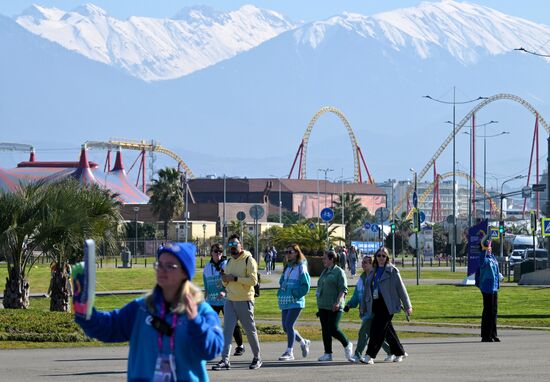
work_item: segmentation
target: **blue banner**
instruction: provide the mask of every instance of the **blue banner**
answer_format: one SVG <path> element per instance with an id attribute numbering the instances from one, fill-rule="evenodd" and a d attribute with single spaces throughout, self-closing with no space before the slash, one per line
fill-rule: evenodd
<path id="1" fill-rule="evenodd" d="M 475 273 L 479 266 L 479 262 L 480 256 L 482 252 L 480 244 L 482 239 L 486 234 L 488 229 L 488 219 L 485 219 L 478 224 L 473 226 L 469 228 L 468 241 L 468 260 L 467 275 L 469 276 Z"/>

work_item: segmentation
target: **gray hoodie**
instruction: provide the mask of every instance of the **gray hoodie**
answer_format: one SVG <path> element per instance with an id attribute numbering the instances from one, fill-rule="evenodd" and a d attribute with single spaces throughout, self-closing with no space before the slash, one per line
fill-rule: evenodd
<path id="1" fill-rule="evenodd" d="M 379 282 L 379 293 L 381 293 L 389 313 L 393 315 L 399 312 L 403 307 L 406 310 L 412 307 L 407 291 L 399 273 L 398 269 L 391 264 L 387 264 Z M 372 298 L 373 279 L 377 271 L 373 270 L 368 274 L 366 282 L 366 290 L 364 294 L 365 301 L 365 305 L 367 309 L 366 313 L 372 314 L 373 296 Z"/>

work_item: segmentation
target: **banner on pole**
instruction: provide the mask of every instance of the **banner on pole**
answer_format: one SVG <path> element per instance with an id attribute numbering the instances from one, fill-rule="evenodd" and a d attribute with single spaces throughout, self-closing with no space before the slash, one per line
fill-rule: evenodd
<path id="1" fill-rule="evenodd" d="M 469 276 L 475 273 L 479 265 L 479 261 L 482 250 L 480 245 L 482 238 L 486 235 L 488 228 L 488 219 L 484 219 L 478 224 L 471 227 L 468 232 L 468 260 L 467 275 Z"/>

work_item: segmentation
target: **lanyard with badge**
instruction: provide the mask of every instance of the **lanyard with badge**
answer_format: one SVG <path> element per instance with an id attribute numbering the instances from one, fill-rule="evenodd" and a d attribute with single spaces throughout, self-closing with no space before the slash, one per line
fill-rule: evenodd
<path id="1" fill-rule="evenodd" d="M 176 382 L 176 366 L 174 354 L 175 346 L 175 330 L 177 322 L 177 314 L 173 313 L 172 318 L 172 323 L 171 327 L 167 325 L 169 330 L 162 331 L 157 329 L 158 331 L 158 343 L 159 353 L 157 359 L 153 378 L 153 382 Z M 170 354 L 163 354 L 163 338 L 164 334 L 170 337 Z M 166 311 L 165 303 L 163 301 L 161 308 L 161 313 L 160 320 L 165 323 L 164 319 Z"/>
<path id="2" fill-rule="evenodd" d="M 380 272 L 380 274 L 378 274 L 378 268 L 374 278 L 373 298 L 374 299 L 378 299 L 379 297 L 379 285 L 380 279 L 382 276 L 384 272 L 385 271 Z"/>

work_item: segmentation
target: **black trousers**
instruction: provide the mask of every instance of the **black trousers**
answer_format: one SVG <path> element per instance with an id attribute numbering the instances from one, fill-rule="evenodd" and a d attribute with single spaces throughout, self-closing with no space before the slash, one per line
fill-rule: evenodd
<path id="1" fill-rule="evenodd" d="M 482 293 L 483 299 L 483 308 L 481 324 L 481 335 L 482 339 L 492 339 L 497 337 L 497 328 L 496 321 L 497 323 L 498 300 L 498 293 Z"/>
<path id="2" fill-rule="evenodd" d="M 366 353 L 369 357 L 375 359 L 385 339 L 390 347 L 391 354 L 398 356 L 403 356 L 405 352 L 403 347 L 391 322 L 393 315 L 390 315 L 383 299 L 380 294 L 380 298 L 373 301 L 373 312 L 374 316 L 372 322 L 368 345 Z"/>
<path id="3" fill-rule="evenodd" d="M 243 341 L 241 329 L 238 323 L 238 321 L 233 332 L 233 337 L 235 341 L 237 346 L 241 346 L 243 345 Z M 218 315 L 224 311 L 224 307 L 223 305 L 221 306 L 212 306 L 213 309 Z"/>

